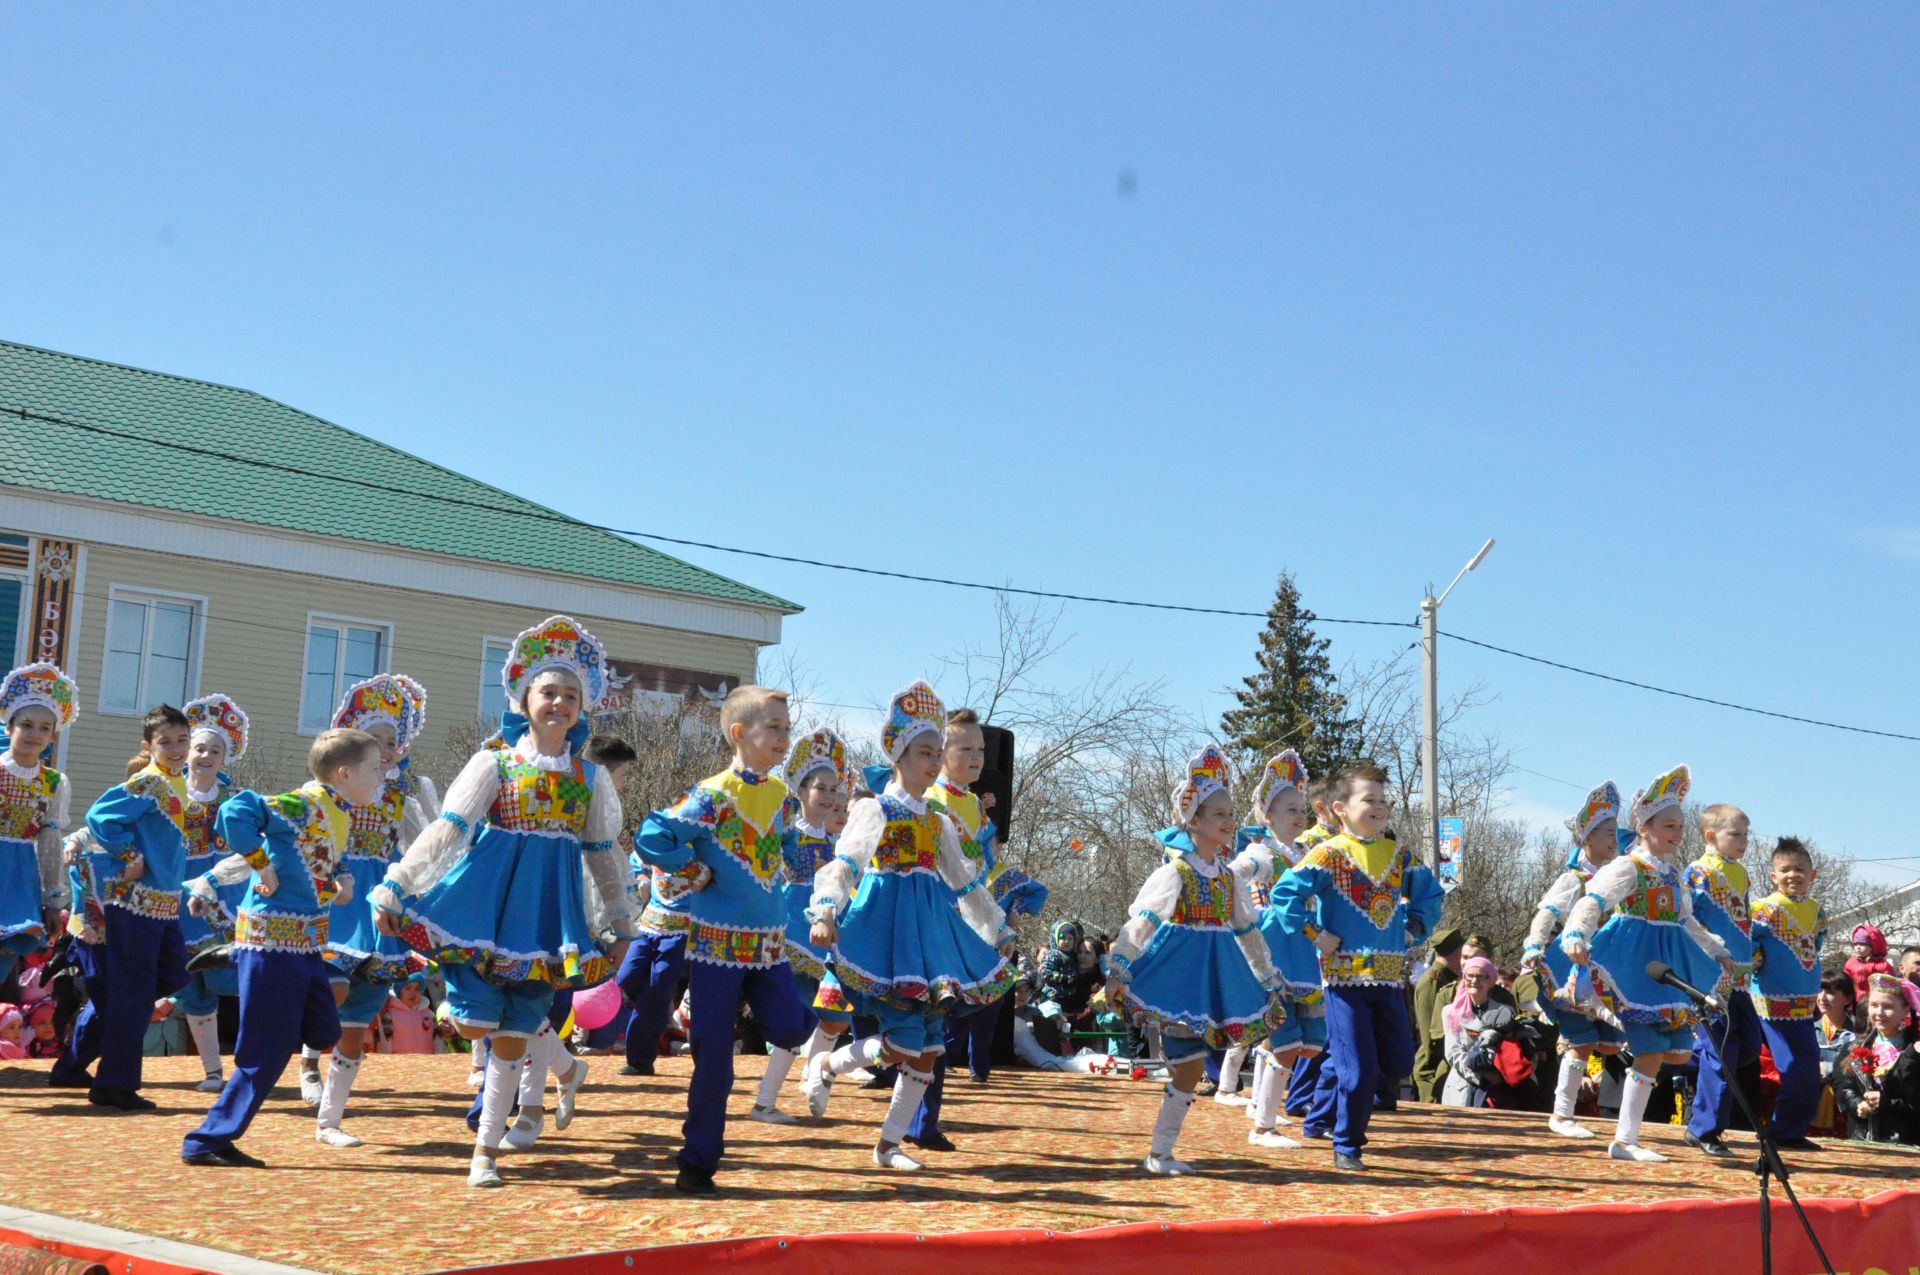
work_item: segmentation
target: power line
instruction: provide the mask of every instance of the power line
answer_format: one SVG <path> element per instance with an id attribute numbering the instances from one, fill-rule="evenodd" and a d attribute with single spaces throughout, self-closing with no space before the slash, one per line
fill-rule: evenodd
<path id="1" fill-rule="evenodd" d="M 1657 686 L 1612 675 L 1517 651 L 1452 633 L 1444 633 L 1450 639 L 1527 661 L 1592 678 L 1668 696 L 1752 714 L 1851 733 L 1920 743 L 1920 736 L 1853 726 L 1769 710 Z"/>
<path id="2" fill-rule="evenodd" d="M 225 462 L 242 464 L 275 472 L 336 482 L 382 493 L 478 510 L 484 512 L 599 531 L 619 536 L 858 574 L 995 593 L 1140 609 L 1258 619 L 1266 619 L 1268 612 L 1217 608 L 1079 594 L 982 583 L 774 553 L 595 523 L 535 506 L 513 507 L 411 489 L 349 475 L 336 474 L 203 448 L 175 440 L 160 441 L 135 433 L 71 420 L 16 407 L 0 408 L 27 421 L 44 423 Z M 1347 619 L 1315 615 L 1314 622 L 1375 627 L 1413 627 L 1413 621 Z"/>

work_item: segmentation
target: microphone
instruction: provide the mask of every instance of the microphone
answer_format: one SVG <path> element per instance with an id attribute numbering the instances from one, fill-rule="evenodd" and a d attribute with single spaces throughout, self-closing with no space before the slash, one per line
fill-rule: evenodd
<path id="1" fill-rule="evenodd" d="M 1665 962 L 1651 961 L 1645 966 L 1645 975 L 1655 982 L 1678 990 L 1695 1003 L 1715 1013 L 1724 1012 L 1725 1007 L 1716 997 L 1685 982 Z"/>

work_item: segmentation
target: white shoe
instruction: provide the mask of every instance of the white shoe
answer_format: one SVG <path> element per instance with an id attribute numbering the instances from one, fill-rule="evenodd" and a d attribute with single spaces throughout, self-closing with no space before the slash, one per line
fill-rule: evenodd
<path id="1" fill-rule="evenodd" d="M 1638 1145 L 1614 1142 L 1609 1145 L 1608 1154 L 1611 1159 L 1646 1163 L 1665 1162 L 1668 1158 L 1659 1153 L 1649 1150 Z"/>
<path id="2" fill-rule="evenodd" d="M 466 1083 L 468 1088 L 477 1090 L 483 1087 L 485 1078 L 485 1069 L 472 1069 L 468 1074 Z"/>
<path id="3" fill-rule="evenodd" d="M 471 1160 L 468 1182 L 469 1187 L 480 1188 L 497 1188 L 503 1186 L 503 1181 L 497 1170 L 495 1157 L 484 1152 L 476 1152 Z"/>
<path id="4" fill-rule="evenodd" d="M 1213 1095 L 1213 1099 L 1217 1104 L 1229 1106 L 1246 1106 L 1250 1105 L 1248 1098 L 1237 1093 L 1217 1092 Z"/>
<path id="5" fill-rule="evenodd" d="M 224 1089 L 224 1077 L 218 1074 L 208 1074 L 196 1087 L 197 1091 L 211 1093 L 218 1093 Z"/>
<path id="6" fill-rule="evenodd" d="M 1590 1139 L 1595 1136 L 1592 1131 L 1572 1118 L 1564 1118 L 1554 1114 L 1549 1120 L 1548 1127 L 1551 1132 L 1559 1136 L 1575 1139 Z"/>
<path id="7" fill-rule="evenodd" d="M 502 1138 L 500 1149 L 523 1152 L 532 1148 L 544 1130 L 545 1120 L 544 1112 L 533 1114 L 523 1112 Z"/>
<path id="8" fill-rule="evenodd" d="M 905 1153 L 898 1146 L 883 1150 L 877 1146 L 873 1153 L 873 1162 L 879 1167 L 903 1171 L 915 1171 L 924 1168 L 923 1164 Z"/>
<path id="9" fill-rule="evenodd" d="M 334 1148 L 351 1148 L 363 1145 L 362 1140 L 336 1127 L 321 1127 L 316 1130 L 315 1141 Z"/>
<path id="10" fill-rule="evenodd" d="M 585 1058 L 575 1058 L 573 1070 L 568 1080 L 557 1082 L 558 1094 L 554 1119 L 556 1131 L 565 1130 L 573 1121 L 578 1094 L 587 1077 L 588 1066 Z"/>
<path id="11" fill-rule="evenodd" d="M 755 1105 L 750 1108 L 748 1118 L 756 1122 L 778 1125 L 790 1125 L 799 1123 L 797 1118 L 776 1108 Z"/>
<path id="12" fill-rule="evenodd" d="M 1297 1149 L 1301 1144 L 1295 1140 L 1272 1131 L 1253 1129 L 1248 1136 L 1249 1143 L 1256 1146 L 1275 1149 Z"/>
<path id="13" fill-rule="evenodd" d="M 810 1113 L 815 1119 L 823 1118 L 827 1112 L 831 1091 L 832 1077 L 823 1064 L 827 1056 L 823 1053 L 807 1063 L 801 1082 L 800 1088 L 808 1103 Z"/>
<path id="14" fill-rule="evenodd" d="M 1191 1175 L 1194 1171 L 1190 1166 L 1169 1156 L 1163 1157 L 1149 1153 L 1142 1163 L 1142 1167 L 1147 1173 L 1159 1176 L 1174 1176 Z"/>
<path id="15" fill-rule="evenodd" d="M 301 1102 L 311 1107 L 318 1107 L 323 1097 L 323 1080 L 318 1070 L 311 1073 L 302 1070 L 300 1077 Z"/>
<path id="16" fill-rule="evenodd" d="M 857 1083 L 863 1084 L 874 1079 L 874 1073 L 869 1069 L 862 1067 L 846 1073 L 844 1078 Z"/>

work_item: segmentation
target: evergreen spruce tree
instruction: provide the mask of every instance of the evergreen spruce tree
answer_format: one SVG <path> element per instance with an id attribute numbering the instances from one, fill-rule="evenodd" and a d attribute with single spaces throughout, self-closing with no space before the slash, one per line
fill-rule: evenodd
<path id="1" fill-rule="evenodd" d="M 1346 716 L 1347 706 L 1326 653 L 1331 642 L 1314 632 L 1315 615 L 1301 604 L 1300 593 L 1290 572 L 1282 572 L 1256 657 L 1258 670 L 1243 680 L 1243 688 L 1235 692 L 1237 706 L 1223 714 L 1221 731 L 1243 760 L 1256 767 L 1273 753 L 1289 746 L 1298 750 L 1311 775 L 1323 775 L 1344 762 L 1356 759 L 1362 724 Z"/>

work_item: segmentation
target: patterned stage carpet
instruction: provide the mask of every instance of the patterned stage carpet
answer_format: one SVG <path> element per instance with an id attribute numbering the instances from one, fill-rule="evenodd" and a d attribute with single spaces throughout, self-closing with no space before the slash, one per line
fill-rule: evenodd
<path id="1" fill-rule="evenodd" d="M 1201 1172 L 1187 1180 L 1149 1179 L 1136 1169 L 1158 1103 L 1158 1086 L 1119 1079 L 998 1071 L 989 1085 L 955 1084 L 946 1124 L 959 1147 L 911 1176 L 875 1170 L 868 1159 L 886 1095 L 842 1083 L 827 1121 L 780 1128 L 744 1120 L 762 1058 L 741 1058 L 721 1196 L 690 1201 L 671 1190 L 689 1060 L 663 1058 L 655 1078 L 619 1078 L 619 1058 L 595 1058 L 576 1122 L 526 1155 L 502 1158 L 506 1189 L 475 1192 L 464 1185 L 471 1140 L 460 1120 L 468 1101 L 465 1057 L 375 1057 L 365 1064 L 346 1126 L 368 1143 L 358 1150 L 332 1151 L 312 1141 L 313 1116 L 284 1081 L 244 1142 L 273 1167 L 267 1172 L 185 1169 L 178 1145 L 212 1100 L 190 1088 L 201 1072 L 193 1058 L 148 1059 L 149 1094 L 163 1109 L 151 1115 L 108 1114 L 86 1104 L 83 1092 L 44 1089 L 45 1063 L 0 1065 L 0 1123 L 9 1153 L 0 1202 L 328 1272 L 420 1272 L 573 1253 L 776 1233 L 969 1230 L 1028 1226 L 1067 1230 L 1121 1222 L 1213 1219 L 1747 1196 L 1755 1189 L 1750 1171 L 1688 1151 L 1674 1126 L 1651 1129 L 1647 1142 L 1675 1157 L 1668 1165 L 1628 1166 L 1604 1158 L 1604 1139 L 1576 1144 L 1547 1135 L 1540 1117 L 1417 1107 L 1377 1119 L 1365 1177 L 1335 1174 L 1324 1142 L 1288 1152 L 1249 1148 L 1242 1111 L 1201 1099 L 1190 1114 L 1179 1152 Z M 1920 1160 L 1914 1151 L 1833 1143 L 1824 1153 L 1791 1155 L 1802 1196 L 1865 1196 L 1914 1181 Z M 783 1106 L 805 1111 L 791 1086 Z"/>

